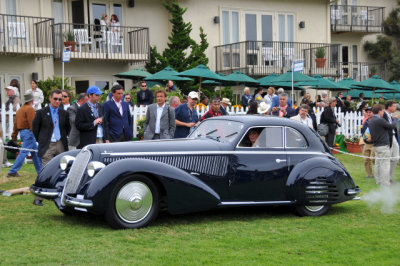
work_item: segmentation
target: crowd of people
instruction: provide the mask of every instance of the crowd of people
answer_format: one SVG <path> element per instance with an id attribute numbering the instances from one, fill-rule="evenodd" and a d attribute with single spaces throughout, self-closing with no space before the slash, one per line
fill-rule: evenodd
<path id="1" fill-rule="evenodd" d="M 125 94 L 122 86 L 116 84 L 112 87 L 109 99 L 103 104 L 99 103 L 102 92 L 97 86 L 90 86 L 85 93 L 78 94 L 76 102 L 72 103 L 70 90 L 52 90 L 49 97 L 50 105 L 39 109 L 44 100 L 43 93 L 37 86 L 37 81 L 31 81 L 31 88 L 24 94 L 22 107 L 16 112 L 12 140 L 17 141 L 18 132 L 23 143 L 22 148 L 38 150 L 38 152 L 31 152 L 34 165 L 37 172 L 53 158 L 64 151 L 81 148 L 89 144 L 130 141 L 133 136 L 133 120 L 130 109 L 133 104 L 130 94 Z M 168 103 L 166 91 L 174 90 L 174 83 L 168 82 L 166 89 L 159 89 L 153 94 L 145 81 L 140 81 L 140 89 L 137 93 L 137 105 L 147 107 L 143 139 L 148 140 L 161 139 L 184 138 L 203 120 L 212 117 L 228 115 L 226 108 L 231 104 L 229 99 L 216 97 L 209 99 L 203 96 L 200 103 L 210 108 L 200 118 L 195 107 L 199 100 L 198 92 L 192 91 L 181 101 L 179 97 L 171 96 Z M 309 93 L 305 93 L 298 107 L 280 87 L 276 92 L 271 86 L 264 95 L 262 89 L 257 89 L 253 95 L 250 94 L 250 89 L 246 87 L 242 99 L 243 106 L 247 108 L 247 114 L 264 114 L 292 119 L 309 127 L 319 131 L 313 107 L 324 107 L 320 123 L 326 126 L 325 140 L 328 146 L 332 148 L 335 141 L 336 129 L 340 124 L 334 112 L 334 107 L 340 107 L 344 113 L 349 111 L 351 98 L 342 99 L 343 93 L 329 99 L 324 92 L 313 102 Z M 368 178 L 375 176 L 378 184 L 387 185 L 391 183 L 394 169 L 397 164 L 399 151 L 398 140 L 398 120 L 391 115 L 396 111 L 396 102 L 387 101 L 384 109 L 380 104 L 369 107 L 361 93 L 357 107 L 365 114 L 362 131 L 363 137 L 363 154 L 368 157 L 375 155 L 381 159 L 375 161 L 375 175 L 372 174 L 372 159 L 365 158 L 365 167 Z M 19 177 L 18 172 L 30 151 L 22 150 L 8 173 L 8 177 Z M 20 102 L 18 87 L 10 86 L 6 88 L 9 103 Z M 257 137 L 255 131 L 253 137 Z M 41 204 L 38 200 L 36 204 Z"/>

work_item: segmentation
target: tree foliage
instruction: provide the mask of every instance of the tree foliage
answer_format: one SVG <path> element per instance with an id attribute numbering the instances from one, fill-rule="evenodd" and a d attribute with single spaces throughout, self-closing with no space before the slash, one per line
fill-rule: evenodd
<path id="1" fill-rule="evenodd" d="M 393 74 L 392 79 L 400 79 L 400 6 L 391 11 L 389 15 L 384 22 L 384 31 L 385 35 L 378 36 L 376 43 L 367 41 L 364 45 L 364 49 L 372 58 L 382 60 L 387 64 L 388 68 Z M 400 1 L 397 2 L 400 4 Z"/>
<path id="2" fill-rule="evenodd" d="M 62 77 L 53 76 L 53 78 L 49 78 L 45 80 L 39 80 L 37 86 L 43 91 L 44 97 L 44 101 L 43 106 L 49 103 L 49 99 L 50 93 L 53 90 L 58 89 L 62 89 Z M 65 78 L 64 81 L 64 89 L 70 90 L 71 94 L 71 103 L 74 98 L 75 100 L 75 94 L 73 89 L 69 86 L 68 87 L 69 82 L 69 78 Z"/>
<path id="3" fill-rule="evenodd" d="M 208 47 L 207 39 L 203 29 L 200 26 L 200 38 L 201 40 L 199 44 L 194 41 L 190 36 L 192 29 L 192 23 L 184 21 L 183 16 L 187 9 L 180 7 L 179 3 L 175 0 L 170 3 L 164 0 L 163 3 L 165 7 L 171 15 L 170 23 L 172 24 L 172 30 L 168 40 L 167 48 L 160 54 L 155 46 L 150 49 L 150 59 L 146 66 L 147 71 L 154 73 L 159 71 L 168 66 L 170 66 L 179 72 L 192 68 L 200 64 L 208 65 L 208 59 L 204 52 Z"/>

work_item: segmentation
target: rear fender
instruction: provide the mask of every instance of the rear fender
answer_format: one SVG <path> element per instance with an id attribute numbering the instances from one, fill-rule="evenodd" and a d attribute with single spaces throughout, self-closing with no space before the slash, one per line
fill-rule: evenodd
<path id="1" fill-rule="evenodd" d="M 180 169 L 161 162 L 143 159 L 122 159 L 108 165 L 97 173 L 88 186 L 85 194 L 85 198 L 93 201 L 93 206 L 90 210 L 96 213 L 104 213 L 108 205 L 112 191 L 115 186 L 120 180 L 136 173 L 147 174 L 149 178 L 155 178 L 157 183 L 161 183 L 167 195 L 168 211 L 173 214 L 192 212 L 206 210 L 217 207 L 220 201 L 219 195 L 212 189 L 199 179 Z"/>
<path id="2" fill-rule="evenodd" d="M 344 195 L 344 190 L 351 188 L 355 188 L 354 182 L 344 167 L 333 158 L 325 157 L 318 158 L 310 158 L 297 164 L 291 172 L 287 181 L 287 196 L 289 200 L 293 200 L 300 204 L 308 204 L 312 205 L 308 199 L 307 201 L 305 191 L 307 186 L 313 186 L 309 183 L 318 179 L 326 186 L 329 186 L 329 196 L 332 204 L 344 201 L 350 199 Z M 337 193 L 333 192 L 337 191 Z"/>

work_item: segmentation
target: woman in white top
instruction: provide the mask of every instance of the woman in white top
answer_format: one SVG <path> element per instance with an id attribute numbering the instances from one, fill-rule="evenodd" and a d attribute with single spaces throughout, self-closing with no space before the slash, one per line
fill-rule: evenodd
<path id="1" fill-rule="evenodd" d="M 275 89 L 273 87 L 269 87 L 267 90 L 267 93 L 264 98 L 264 102 L 269 105 L 272 105 L 272 98 L 277 95 L 275 95 Z"/>
<path id="2" fill-rule="evenodd" d="M 37 110 L 41 109 L 41 104 L 43 103 L 44 99 L 43 91 L 39 88 L 37 86 L 37 81 L 33 80 L 31 82 L 31 89 L 29 89 L 25 92 L 28 93 L 32 93 L 34 98 L 34 101 L 33 106 L 35 110 Z"/>
<path id="3" fill-rule="evenodd" d="M 102 17 L 100 21 L 101 28 L 101 32 L 104 33 L 108 30 L 107 27 L 108 29 L 107 24 L 108 26 L 107 18 L 108 20 L 108 15 L 104 13 L 103 15 L 102 13 Z"/>
<path id="4" fill-rule="evenodd" d="M 111 17 L 110 23 L 111 29 L 113 32 L 117 32 L 119 31 L 119 27 L 120 25 L 119 20 L 116 14 L 112 14 Z"/>

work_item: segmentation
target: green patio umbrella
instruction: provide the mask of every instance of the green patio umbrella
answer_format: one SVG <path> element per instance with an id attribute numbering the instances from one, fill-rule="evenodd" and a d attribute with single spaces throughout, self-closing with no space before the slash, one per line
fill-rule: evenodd
<path id="1" fill-rule="evenodd" d="M 270 86 L 274 87 L 278 87 L 289 88 L 291 89 L 292 85 L 292 83 L 290 82 L 276 82 L 270 85 Z M 295 84 L 293 85 L 295 90 L 305 90 L 305 88 L 297 84 Z"/>
<path id="2" fill-rule="evenodd" d="M 344 86 L 350 89 L 354 89 L 361 88 L 356 84 L 360 83 L 351 78 L 345 78 L 340 81 L 336 83 L 340 85 L 340 86 Z"/>
<path id="3" fill-rule="evenodd" d="M 192 79 L 178 76 L 176 75 L 179 73 L 172 68 L 168 66 L 167 67 L 160 71 L 150 76 L 145 78 L 144 80 L 149 81 L 164 81 L 168 80 L 177 81 L 192 81 L 190 80 Z"/>
<path id="4" fill-rule="evenodd" d="M 363 87 L 363 90 L 371 90 L 373 91 L 373 95 L 372 100 L 374 100 L 374 96 L 376 88 L 377 89 L 382 89 L 391 90 L 395 92 L 395 90 L 394 86 L 384 80 L 378 75 L 375 75 L 370 78 L 362 81 L 357 84 L 359 86 Z"/>
<path id="5" fill-rule="evenodd" d="M 270 81 L 273 82 L 291 82 L 292 80 L 292 70 L 288 70 L 287 72 L 279 76 L 272 80 Z M 293 81 L 296 82 L 310 81 L 314 81 L 314 78 L 310 77 L 299 72 L 294 72 L 293 75 Z"/>
<path id="6" fill-rule="evenodd" d="M 203 79 L 208 80 L 214 80 L 218 81 L 225 80 L 225 77 L 218 75 L 209 69 L 204 65 L 201 64 L 191 69 L 178 73 L 178 76 L 187 77 L 195 77 L 199 78 L 199 96 L 200 98 L 201 86 Z"/>
<path id="7" fill-rule="evenodd" d="M 376 93 L 384 93 L 384 98 L 386 99 L 390 99 L 392 98 L 388 95 L 386 94 L 391 93 L 393 93 L 393 100 L 396 100 L 397 98 L 397 94 L 399 94 L 400 92 L 400 84 L 395 80 L 393 80 L 390 84 L 392 85 L 394 90 L 377 90 Z"/>
<path id="8" fill-rule="evenodd" d="M 239 85 L 239 83 L 242 84 L 250 86 L 258 85 L 259 83 L 260 82 L 246 75 L 239 71 L 236 71 L 226 76 L 226 79 L 234 83 L 235 83 L 236 86 L 240 86 Z M 238 91 L 238 87 L 237 87 L 236 92 L 236 100 L 235 98 L 236 104 L 238 103 L 237 98 L 239 92 Z"/>
<path id="9" fill-rule="evenodd" d="M 315 75 L 312 77 L 316 80 L 312 81 L 305 81 L 297 83 L 296 84 L 296 85 L 301 86 L 311 86 L 311 88 L 318 89 L 339 90 L 349 90 L 349 88 L 345 86 L 341 86 L 334 82 L 324 78 L 320 75 Z"/>
<path id="10" fill-rule="evenodd" d="M 271 80 L 272 80 L 279 76 L 278 74 L 274 73 L 272 74 L 271 74 L 267 76 L 263 77 L 259 79 L 256 80 L 259 82 L 260 82 L 259 86 L 271 86 Z"/>
<path id="11" fill-rule="evenodd" d="M 139 79 L 148 77 L 152 75 L 152 74 L 144 70 L 144 69 L 137 68 L 129 71 L 116 74 L 112 75 L 114 76 L 125 79 Z"/>

